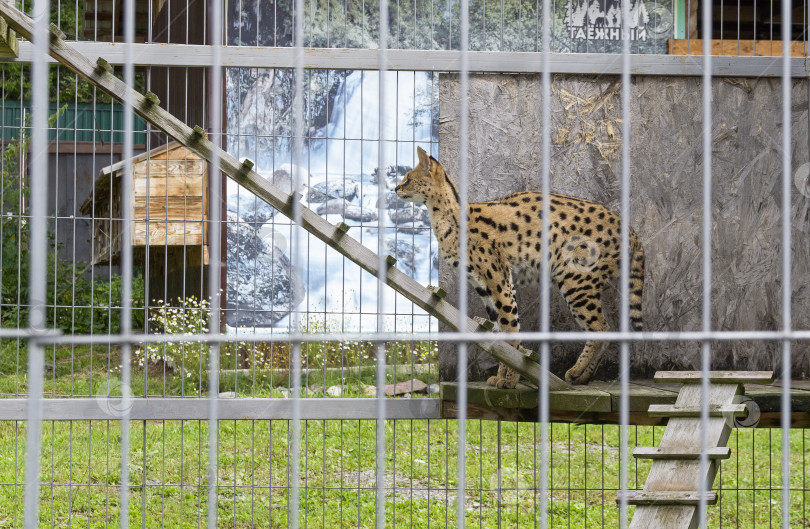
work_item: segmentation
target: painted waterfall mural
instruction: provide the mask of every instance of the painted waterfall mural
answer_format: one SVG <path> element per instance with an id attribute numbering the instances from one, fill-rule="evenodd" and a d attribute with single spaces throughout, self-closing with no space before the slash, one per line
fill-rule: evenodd
<path id="1" fill-rule="evenodd" d="M 289 71 L 263 71 L 257 74 L 236 69 L 228 74 L 228 150 L 237 157 L 253 159 L 257 172 L 289 193 L 296 180 L 303 204 L 333 223 L 345 222 L 352 227 L 348 234 L 377 253 L 380 227 L 383 233 L 383 252 L 397 257 L 397 267 L 424 284 L 437 281 L 437 249 L 424 206 L 402 203 L 393 192 L 397 180 L 414 165 L 416 145 L 435 151 L 437 136 L 437 94 L 433 93 L 433 76 L 427 73 L 385 73 L 383 102 L 379 96 L 380 80 L 378 72 L 310 72 L 306 84 L 304 138 L 301 158 L 296 160 L 293 152 L 290 86 L 292 77 Z M 345 330 L 375 330 L 378 310 L 385 313 L 387 330 L 427 329 L 431 321 L 425 313 L 386 286 L 379 306 L 377 280 L 302 229 L 297 250 L 292 222 L 234 182 L 229 182 L 227 237 L 227 325 L 238 328 L 288 328 L 290 309 L 302 323 L 313 313 Z M 383 170 L 379 169 L 380 112 L 383 116 Z M 381 196 L 383 219 L 378 218 Z"/>

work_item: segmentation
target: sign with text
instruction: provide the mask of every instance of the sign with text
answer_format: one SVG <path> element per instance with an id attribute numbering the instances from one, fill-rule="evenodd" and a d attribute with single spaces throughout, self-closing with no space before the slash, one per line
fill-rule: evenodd
<path id="1" fill-rule="evenodd" d="M 667 53 L 667 43 L 674 33 L 674 20 L 672 10 L 672 0 L 649 2 L 642 0 L 565 0 L 555 6 L 555 35 L 552 46 L 555 52 L 590 52 L 617 53 L 622 51 L 622 32 L 626 29 L 629 33 L 632 53 Z M 627 20 L 623 20 L 623 11 L 628 14 Z M 623 1 L 627 3 L 625 10 L 622 5 Z"/>

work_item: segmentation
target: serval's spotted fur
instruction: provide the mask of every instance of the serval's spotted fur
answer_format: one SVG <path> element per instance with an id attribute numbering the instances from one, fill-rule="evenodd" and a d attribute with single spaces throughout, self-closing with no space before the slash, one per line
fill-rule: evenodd
<path id="1" fill-rule="evenodd" d="M 489 316 L 501 331 L 517 332 L 520 326 L 515 297 L 515 284 L 538 283 L 541 263 L 542 198 L 540 192 L 529 191 L 512 194 L 498 200 L 468 204 L 468 278 L 483 301 Z M 584 330 L 607 331 L 609 327 L 602 313 L 600 295 L 607 281 L 619 276 L 621 220 L 617 214 L 596 203 L 553 193 L 550 197 L 549 260 L 551 278 L 559 287 L 572 313 Z M 439 162 L 419 148 L 419 165 L 406 174 L 395 190 L 401 200 L 426 204 L 443 259 L 452 266 L 458 267 L 459 230 L 459 195 L 456 187 Z M 633 330 L 640 330 L 642 323 L 642 295 L 644 272 L 644 255 L 642 246 L 636 234 L 630 230 L 630 319 Z M 600 361 L 603 342 L 591 340 L 587 342 L 575 365 L 566 372 L 565 378 L 569 383 L 584 384 L 590 380 Z M 512 388 L 518 383 L 519 375 L 501 363 L 497 375 L 487 380 L 490 385 Z M 519 348 L 519 341 L 509 341 L 514 347 Z"/>

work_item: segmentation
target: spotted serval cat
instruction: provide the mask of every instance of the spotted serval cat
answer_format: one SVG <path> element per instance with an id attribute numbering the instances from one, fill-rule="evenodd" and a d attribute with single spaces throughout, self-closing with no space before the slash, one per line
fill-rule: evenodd
<path id="1" fill-rule="evenodd" d="M 504 332 L 519 332 L 519 319 L 515 296 L 515 284 L 538 283 L 541 263 L 542 198 L 540 192 L 528 191 L 511 194 L 498 200 L 468 204 L 468 278 L 482 299 L 490 319 Z M 578 323 L 586 330 L 605 331 L 610 330 L 601 308 L 601 293 L 607 281 L 620 275 L 620 217 L 603 206 L 586 200 L 553 193 L 550 197 L 549 254 L 550 272 Z M 443 259 L 451 266 L 458 268 L 459 228 L 459 195 L 456 187 L 437 160 L 418 147 L 419 165 L 405 175 L 395 191 L 401 200 L 426 204 Z M 642 324 L 642 295 L 644 272 L 644 252 L 638 236 L 630 229 L 630 321 L 632 329 L 640 331 Z M 590 339 L 586 344 L 575 365 L 566 372 L 565 378 L 570 384 L 585 384 L 590 380 L 599 363 L 604 343 Z M 497 375 L 489 378 L 489 385 L 511 388 L 517 384 L 520 375 L 501 363 Z M 520 341 L 508 341 L 518 349 Z"/>

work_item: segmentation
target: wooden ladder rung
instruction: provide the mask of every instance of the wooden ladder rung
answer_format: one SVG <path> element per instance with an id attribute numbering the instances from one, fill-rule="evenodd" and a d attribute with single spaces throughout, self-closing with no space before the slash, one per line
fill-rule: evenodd
<path id="1" fill-rule="evenodd" d="M 767 384 L 773 383 L 774 375 L 773 371 L 711 371 L 707 372 L 699 371 L 657 371 L 654 376 L 655 382 L 692 384 L 701 383 L 704 375 L 708 376 L 709 382 L 719 384 L 752 384 L 756 383 Z"/>
<path id="2" fill-rule="evenodd" d="M 645 447 L 636 447 L 633 452 L 633 456 L 640 459 L 668 460 L 696 460 L 700 458 L 701 452 L 694 448 Z M 706 451 L 709 459 L 729 459 L 731 451 L 729 447 L 709 447 Z"/>
<path id="3" fill-rule="evenodd" d="M 650 492 L 638 490 L 625 491 L 628 505 L 645 506 L 671 506 L 675 505 L 690 506 L 697 506 L 700 502 L 700 494 L 697 492 L 675 491 L 662 491 Z M 717 493 L 713 491 L 707 491 L 704 495 L 707 505 L 714 505 L 717 501 Z M 621 502 L 622 492 L 617 495 L 617 504 Z"/>
<path id="4" fill-rule="evenodd" d="M 654 404 L 649 406 L 648 413 L 649 417 L 692 418 L 700 418 L 701 414 L 701 407 L 697 406 L 679 407 L 675 405 Z M 726 404 L 722 405 L 709 405 L 708 413 L 709 417 L 745 417 L 747 414 L 747 407 L 743 404 Z"/>

